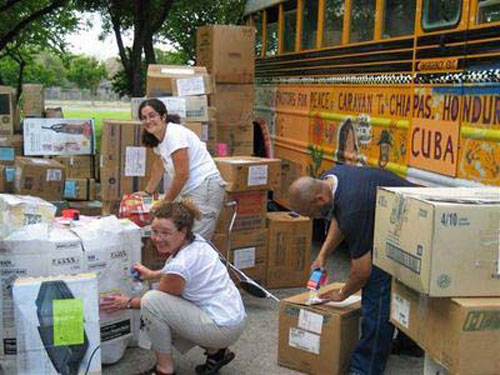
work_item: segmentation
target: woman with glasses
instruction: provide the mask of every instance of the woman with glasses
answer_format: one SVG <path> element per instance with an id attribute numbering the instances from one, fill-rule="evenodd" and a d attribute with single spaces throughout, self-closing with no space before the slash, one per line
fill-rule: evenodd
<path id="1" fill-rule="evenodd" d="M 218 170 L 214 161 L 208 152 L 205 145 L 194 132 L 179 124 L 167 120 L 168 114 L 165 105 L 159 99 L 146 99 L 139 107 L 139 117 L 142 121 L 143 125 L 142 141 L 145 146 L 153 148 L 159 158 L 154 161 L 151 176 L 143 193 L 147 195 L 153 194 L 166 171 L 171 178 L 171 182 L 165 195 L 165 201 L 172 201 L 182 199 L 189 199 L 194 201 L 201 211 L 201 219 L 195 224 L 194 231 L 209 241 L 215 229 L 216 222 L 223 204 L 225 189 L 225 184 Z"/>
<path id="2" fill-rule="evenodd" d="M 158 252 L 168 258 L 162 270 L 154 271 L 140 264 L 133 266 L 142 280 L 159 280 L 159 289 L 147 292 L 142 298 L 130 298 L 122 294 L 104 298 L 101 302 L 101 309 L 107 312 L 133 308 L 141 310 L 139 345 L 155 351 L 157 361 L 155 368 L 145 373 L 159 375 L 174 374 L 174 365 L 172 357 L 172 345 L 180 352 L 185 353 L 196 345 L 205 348 L 206 362 L 195 369 L 197 374 L 212 375 L 217 373 L 219 369 L 234 359 L 235 354 L 227 348 L 236 342 L 244 330 L 246 315 L 240 294 L 215 250 L 198 234 L 193 233 L 193 223 L 201 215 L 193 201 L 184 200 L 179 202 L 163 202 L 154 207 L 151 238 Z"/>

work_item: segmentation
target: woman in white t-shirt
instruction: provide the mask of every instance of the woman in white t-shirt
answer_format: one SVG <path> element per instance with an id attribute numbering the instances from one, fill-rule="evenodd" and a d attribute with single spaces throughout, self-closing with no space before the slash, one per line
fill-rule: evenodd
<path id="1" fill-rule="evenodd" d="M 246 315 L 241 296 L 214 248 L 200 236 L 192 232 L 194 220 L 199 216 L 199 211 L 193 202 L 185 200 L 179 202 L 163 202 L 154 207 L 151 238 L 160 254 L 168 258 L 162 270 L 154 271 L 140 264 L 136 264 L 134 268 L 143 280 L 159 280 L 159 289 L 147 292 L 142 298 L 130 298 L 123 294 L 104 298 L 101 302 L 101 309 L 107 312 L 111 312 L 122 309 L 141 309 L 140 339 L 139 344 L 143 347 L 155 350 L 157 362 L 155 368 L 147 373 L 161 375 L 174 374 L 174 365 L 172 357 L 172 345 L 183 354 L 196 345 L 206 348 L 206 363 L 196 367 L 196 374 L 211 375 L 216 374 L 221 367 L 229 363 L 236 355 L 227 348 L 238 340 L 245 327 Z"/>
<path id="2" fill-rule="evenodd" d="M 196 134 L 182 125 L 172 122 L 167 122 L 167 110 L 163 102 L 157 99 L 146 99 L 139 107 L 139 117 L 143 123 L 142 141 L 145 146 L 153 148 L 159 158 L 154 161 L 151 176 L 146 186 L 144 193 L 148 195 L 153 194 L 166 171 L 171 179 L 170 184 L 164 199 L 168 201 L 183 199 L 193 200 L 199 208 L 202 216 L 193 229 L 197 233 L 207 240 L 211 239 L 224 200 L 225 184 L 218 170 L 214 161 L 206 149 L 206 144 L 202 142 Z"/>

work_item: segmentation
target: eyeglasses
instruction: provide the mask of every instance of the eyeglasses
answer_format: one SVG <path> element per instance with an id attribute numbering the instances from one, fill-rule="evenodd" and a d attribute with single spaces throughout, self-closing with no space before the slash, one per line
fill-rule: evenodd
<path id="1" fill-rule="evenodd" d="M 153 113 L 149 116 L 142 116 L 141 120 L 143 121 L 141 122 L 146 122 L 150 120 L 154 119 L 160 116 L 158 113 Z"/>
<path id="2" fill-rule="evenodd" d="M 152 229 L 151 232 L 151 237 L 154 237 L 152 236 L 163 238 L 170 237 L 178 233 L 178 230 L 168 231 L 163 231 Z"/>

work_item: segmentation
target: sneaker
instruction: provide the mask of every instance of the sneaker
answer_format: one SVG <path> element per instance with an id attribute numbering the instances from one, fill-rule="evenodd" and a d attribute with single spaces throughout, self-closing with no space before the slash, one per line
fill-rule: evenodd
<path id="1" fill-rule="evenodd" d="M 216 354 L 208 355 L 206 351 L 205 354 L 207 356 L 205 364 L 200 365 L 196 366 L 195 370 L 198 375 L 214 375 L 218 373 L 219 369 L 231 362 L 235 357 L 235 353 L 231 352 L 228 348 L 222 348 Z"/>

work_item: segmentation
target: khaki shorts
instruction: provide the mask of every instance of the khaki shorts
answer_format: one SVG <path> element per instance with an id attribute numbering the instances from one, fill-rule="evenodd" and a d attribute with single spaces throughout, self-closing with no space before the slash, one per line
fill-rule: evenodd
<path id="1" fill-rule="evenodd" d="M 238 324 L 227 326 L 219 326 L 203 311 L 196 305 L 180 297 L 171 295 L 160 291 L 154 290 L 146 293 L 141 300 L 141 316 L 139 340 L 139 345 L 145 349 L 151 349 L 161 353 L 171 354 L 173 345 L 180 353 L 185 353 L 195 346 L 213 349 L 219 349 L 228 347 L 237 341 L 245 328 L 245 320 Z"/>
<path id="2" fill-rule="evenodd" d="M 195 202 L 201 213 L 201 220 L 196 220 L 193 227 L 193 232 L 198 234 L 207 240 L 211 240 L 213 234 L 215 229 L 220 212 L 224 202 L 225 190 L 225 182 L 219 174 L 208 176 L 202 183 L 202 184 L 186 193 L 178 196 L 175 200 L 189 199 Z"/>

